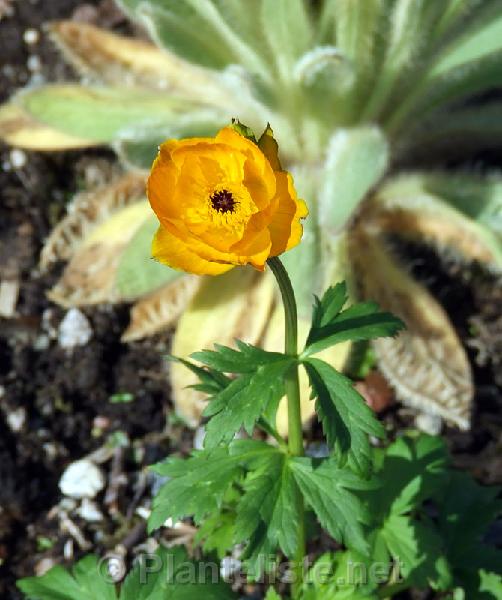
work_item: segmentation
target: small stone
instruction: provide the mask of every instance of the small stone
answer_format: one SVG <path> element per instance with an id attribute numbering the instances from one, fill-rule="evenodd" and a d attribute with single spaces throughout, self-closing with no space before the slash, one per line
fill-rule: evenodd
<path id="1" fill-rule="evenodd" d="M 204 446 L 204 441 L 206 433 L 205 427 L 201 426 L 196 429 L 193 440 L 193 445 L 194 449 L 198 450 L 202 450 Z"/>
<path id="2" fill-rule="evenodd" d="M 123 557 L 118 555 L 112 555 L 107 558 L 107 570 L 109 578 L 115 583 L 117 583 L 121 581 L 125 575 L 126 571 L 125 561 Z"/>
<path id="3" fill-rule="evenodd" d="M 41 576 L 48 572 L 51 568 L 55 566 L 56 562 L 54 558 L 47 557 L 39 561 L 35 566 L 35 573 L 37 576 Z"/>
<path id="4" fill-rule="evenodd" d="M 42 446 L 46 456 L 50 461 L 54 461 L 57 458 L 58 454 L 58 449 L 56 444 L 52 442 L 46 442 Z"/>
<path id="5" fill-rule="evenodd" d="M 39 56 L 37 55 L 31 55 L 28 57 L 27 64 L 27 68 L 32 72 L 37 72 L 41 70 L 41 60 Z"/>
<path id="6" fill-rule="evenodd" d="M 96 415 L 93 421 L 93 427 L 101 430 L 105 430 L 109 428 L 111 424 L 111 422 L 109 418 L 105 416 L 100 415 Z"/>
<path id="7" fill-rule="evenodd" d="M 26 411 L 24 407 L 20 407 L 13 411 L 12 411 L 7 414 L 6 419 L 8 425 L 12 431 L 16 433 L 21 431 L 26 421 Z"/>
<path id="8" fill-rule="evenodd" d="M 242 565 L 241 561 L 235 558 L 227 556 L 222 559 L 220 565 L 220 574 L 223 580 L 227 580 L 240 571 Z"/>
<path id="9" fill-rule="evenodd" d="M 77 514 L 83 519 L 89 522 L 98 522 L 103 520 L 103 514 L 99 509 L 96 503 L 91 500 L 87 498 L 83 498 L 82 502 L 80 506 L 77 511 Z"/>
<path id="10" fill-rule="evenodd" d="M 69 538 L 65 543 L 63 549 L 63 555 L 65 559 L 65 560 L 69 561 L 73 559 L 74 553 L 74 542 L 72 538 Z"/>
<path id="11" fill-rule="evenodd" d="M 67 349 L 73 349 L 74 347 L 84 345 L 88 343 L 92 337 L 93 332 L 88 320 L 82 312 L 76 308 L 71 308 L 66 314 L 60 324 L 59 328 L 58 341 L 60 346 Z"/>
<path id="12" fill-rule="evenodd" d="M 14 316 L 19 294 L 20 285 L 18 280 L 5 280 L 0 283 L 0 317 L 11 318 Z"/>
<path id="13" fill-rule="evenodd" d="M 9 158 L 11 165 L 14 169 L 19 169 L 23 168 L 26 164 L 27 160 L 27 156 L 25 152 L 18 148 L 13 148 L 9 154 Z"/>
<path id="14" fill-rule="evenodd" d="M 151 514 L 151 510 L 148 508 L 143 506 L 139 506 L 136 510 L 136 514 L 146 521 L 148 520 Z"/>
<path id="15" fill-rule="evenodd" d="M 38 352 L 40 352 L 44 351 L 48 349 L 50 345 L 50 339 L 48 335 L 44 334 L 40 334 L 35 340 L 33 344 L 33 349 Z"/>
<path id="16" fill-rule="evenodd" d="M 93 463 L 86 459 L 81 459 L 69 465 L 64 472 L 60 480 L 59 485 L 60 489 L 63 494 L 72 498 L 93 498 L 104 488 L 105 482 L 105 478 L 101 470 Z"/>
<path id="17" fill-rule="evenodd" d="M 23 39 L 26 44 L 31 45 L 36 44 L 39 40 L 39 36 L 40 38 L 39 32 L 35 29 L 30 29 L 32 28 L 25 30 L 23 35 Z"/>
<path id="18" fill-rule="evenodd" d="M 77 504 L 75 500 L 71 498 L 63 498 L 59 504 L 59 508 L 64 511 L 69 512 L 73 512 L 71 511 L 75 510 Z"/>
<path id="19" fill-rule="evenodd" d="M 442 418 L 438 415 L 434 415 L 427 413 L 418 413 L 415 418 L 415 426 L 421 431 L 430 435 L 437 435 L 441 432 L 443 421 L 442 423 Z"/>
<path id="20" fill-rule="evenodd" d="M 326 443 L 313 442 L 307 446 L 305 453 L 307 457 L 314 458 L 325 458 L 329 456 L 330 452 L 329 448 Z"/>

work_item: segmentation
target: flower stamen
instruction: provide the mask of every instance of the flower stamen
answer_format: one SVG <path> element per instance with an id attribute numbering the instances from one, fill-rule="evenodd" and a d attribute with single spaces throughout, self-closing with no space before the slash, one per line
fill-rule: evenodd
<path id="1" fill-rule="evenodd" d="M 235 207 L 238 203 L 234 198 L 231 192 L 225 189 L 223 189 L 213 193 L 210 197 L 211 204 L 214 210 L 223 214 L 230 212 L 235 212 Z"/>

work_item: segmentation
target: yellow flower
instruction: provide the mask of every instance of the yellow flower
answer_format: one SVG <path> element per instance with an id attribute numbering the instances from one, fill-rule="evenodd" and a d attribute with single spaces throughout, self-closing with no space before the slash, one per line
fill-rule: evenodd
<path id="1" fill-rule="evenodd" d="M 218 275 L 238 265 L 249 264 L 262 271 L 267 259 L 282 253 L 298 244 L 303 233 L 300 219 L 308 214 L 305 203 L 297 198 L 291 175 L 282 170 L 277 155 L 277 147 L 270 128 L 266 130 L 257 145 L 230 127 L 225 127 L 213 138 L 196 138 L 181 140 L 169 140 L 162 144 L 153 164 L 147 187 L 148 198 L 160 222 L 160 226 L 153 241 L 152 252 L 154 258 L 173 268 L 197 274 Z"/>

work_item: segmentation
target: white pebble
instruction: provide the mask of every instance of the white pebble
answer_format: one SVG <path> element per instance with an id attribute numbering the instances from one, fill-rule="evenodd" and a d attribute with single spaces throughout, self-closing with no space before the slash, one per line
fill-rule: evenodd
<path id="1" fill-rule="evenodd" d="M 81 459 L 69 465 L 64 472 L 59 482 L 59 488 L 63 494 L 72 498 L 94 498 L 98 492 L 102 490 L 105 484 L 105 479 L 101 470 L 93 463 L 86 459 Z"/>
<path id="2" fill-rule="evenodd" d="M 235 558 L 226 556 L 222 559 L 220 565 L 220 574 L 223 580 L 227 580 L 233 575 L 240 571 L 242 565 L 241 561 Z"/>
<path id="3" fill-rule="evenodd" d="M 430 435 L 437 435 L 441 432 L 442 426 L 442 418 L 438 415 L 434 415 L 426 413 L 418 413 L 415 418 L 415 426 L 421 431 Z"/>
<path id="4" fill-rule="evenodd" d="M 27 63 L 27 67 L 30 71 L 35 72 L 40 71 L 41 67 L 41 61 L 39 56 L 37 55 L 30 55 L 28 58 Z"/>
<path id="5" fill-rule="evenodd" d="M 28 29 L 24 31 L 23 38 L 24 42 L 29 45 L 32 45 L 37 43 L 39 39 L 39 32 L 35 29 Z"/>
<path id="6" fill-rule="evenodd" d="M 205 426 L 201 426 L 196 429 L 193 440 L 193 445 L 194 449 L 198 450 L 202 450 L 204 446 L 204 441 L 206 433 Z"/>
<path id="7" fill-rule="evenodd" d="M 24 407 L 20 407 L 15 410 L 8 413 L 6 417 L 7 424 L 13 432 L 19 432 L 23 427 L 25 423 L 26 419 L 26 411 Z"/>
<path id="8" fill-rule="evenodd" d="M 126 568 L 125 567 L 125 562 L 122 556 L 114 555 L 107 558 L 107 567 L 108 575 L 113 582 L 117 583 L 121 581 L 125 575 Z"/>
<path id="9" fill-rule="evenodd" d="M 98 522 L 103 520 L 103 514 L 99 509 L 96 503 L 91 500 L 87 498 L 83 498 L 82 502 L 79 508 L 78 507 L 77 513 L 80 517 L 89 522 Z"/>
<path id="10" fill-rule="evenodd" d="M 87 344 L 92 337 L 93 333 L 88 320 L 82 312 L 78 309 L 72 308 L 67 313 L 61 322 L 59 328 L 58 342 L 61 347 L 68 349 Z"/>
<path id="11" fill-rule="evenodd" d="M 15 148 L 10 151 L 10 163 L 13 168 L 18 169 L 22 168 L 26 165 L 27 159 L 27 155 L 22 149 Z"/>
<path id="12" fill-rule="evenodd" d="M 54 558 L 48 557 L 39 561 L 35 566 L 35 574 L 38 576 L 42 576 L 53 567 L 55 566 L 56 562 Z"/>

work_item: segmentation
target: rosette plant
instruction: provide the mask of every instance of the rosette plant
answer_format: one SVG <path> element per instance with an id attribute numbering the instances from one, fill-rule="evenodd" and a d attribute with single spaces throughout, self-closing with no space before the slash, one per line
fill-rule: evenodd
<path id="1" fill-rule="evenodd" d="M 261 598 L 268 600 L 328 600 L 390 598 L 412 588 L 490 600 L 501 595 L 500 552 L 486 541 L 485 530 L 502 509 L 498 489 L 478 486 L 470 478 L 450 469 L 444 443 L 436 436 L 404 435 L 384 450 L 371 444 L 369 439 L 384 441 L 385 428 L 348 378 L 320 357 L 321 352 L 344 342 L 397 336 L 405 323 L 371 301 L 348 305 L 345 282 L 328 287 L 321 297 L 315 296 L 312 318 L 305 344 L 299 345 L 297 304 L 294 289 L 282 259 L 301 241 L 307 207 L 297 196 L 292 176 L 280 166 L 276 144 L 269 126 L 258 141 L 249 129 L 236 122 L 212 137 L 168 140 L 162 144 L 148 180 L 147 195 L 160 222 L 151 251 L 162 264 L 194 274 L 217 276 L 223 270 L 254 268 L 262 279 L 268 269 L 275 278 L 282 302 L 284 329 L 281 351 L 269 351 L 237 339 L 235 348 L 219 344 L 186 357 L 170 357 L 197 376 L 196 388 L 208 396 L 203 446 L 186 457 L 170 455 L 150 468 L 164 479 L 147 510 L 149 534 L 188 518 L 196 527 L 188 552 L 175 543 L 169 549 L 161 535 L 142 546 L 156 549 L 154 554 L 139 553 L 125 579 L 124 549 L 114 557 L 85 556 L 68 572 L 58 564 L 41 576 L 21 579 L 16 584 L 29 600 L 179 600 Z M 307 374 L 313 403 L 327 443 L 320 457 L 304 449 L 299 371 Z M 288 435 L 284 438 L 276 428 L 279 401 L 287 399 Z M 337 552 L 322 554 L 321 530 L 337 542 Z"/>
<path id="2" fill-rule="evenodd" d="M 502 84 L 502 11 L 498 0 L 207 0 L 117 0 L 129 17 L 147 32 L 153 43 L 116 35 L 85 24 L 62 22 L 49 25 L 53 38 L 84 79 L 79 83 L 60 83 L 22 90 L 0 111 L 0 135 L 14 145 L 41 150 L 111 145 L 132 174 L 106 188 L 77 198 L 72 210 L 48 241 L 42 257 L 44 267 L 55 259 L 71 259 L 67 270 L 51 295 L 63 305 L 120 300 L 137 300 L 125 339 L 133 339 L 177 322 L 173 352 L 183 356 L 219 337 L 224 344 L 237 337 L 275 349 L 282 328 L 271 283 L 243 269 L 201 283 L 148 261 L 149 240 L 157 225 L 143 199 L 144 168 L 148 168 L 164 138 L 214 134 L 234 116 L 258 130 L 273 122 L 283 165 L 294 174 L 300 196 L 309 198 L 311 215 L 302 246 L 287 254 L 288 269 L 297 291 L 301 329 L 307 330 L 311 296 L 325 286 L 345 277 L 353 299 L 373 298 L 405 320 L 408 328 L 399 338 L 374 342 L 379 364 L 403 400 L 467 428 L 473 389 L 468 359 L 444 309 L 387 246 L 389 235 L 428 244 L 465 262 L 476 261 L 497 272 L 502 261 L 501 234 L 502 181 L 497 173 L 443 170 L 449 159 L 460 161 L 501 144 L 502 105 L 494 94 L 484 94 Z M 189 381 L 183 370 L 173 367 L 173 385 L 178 408 L 188 419 L 196 419 L 202 410 L 198 393 L 181 392 Z M 339 367 L 347 360 L 349 347 L 338 347 L 330 360 Z"/>

